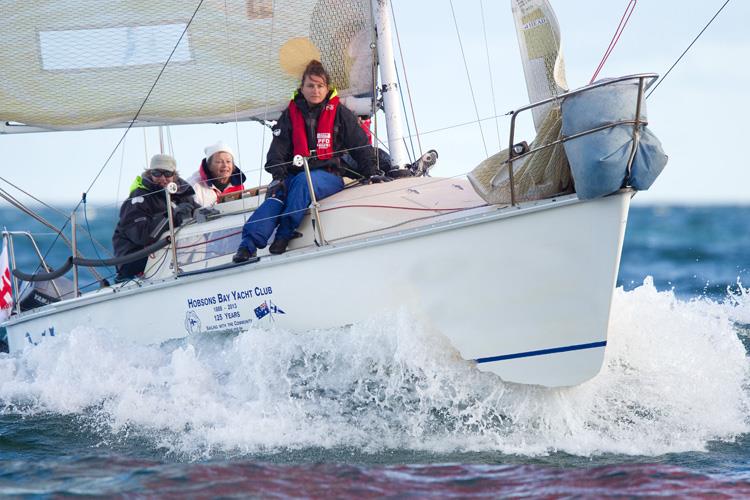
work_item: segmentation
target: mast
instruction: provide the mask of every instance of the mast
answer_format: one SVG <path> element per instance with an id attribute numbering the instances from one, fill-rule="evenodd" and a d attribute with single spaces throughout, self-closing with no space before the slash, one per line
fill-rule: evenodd
<path id="1" fill-rule="evenodd" d="M 389 151 L 393 164 L 400 167 L 408 164 L 409 160 L 404 141 L 402 106 L 399 89 L 392 43 L 391 31 L 390 0 L 372 0 L 373 10 L 376 17 L 377 45 L 381 85 L 388 140 Z"/>

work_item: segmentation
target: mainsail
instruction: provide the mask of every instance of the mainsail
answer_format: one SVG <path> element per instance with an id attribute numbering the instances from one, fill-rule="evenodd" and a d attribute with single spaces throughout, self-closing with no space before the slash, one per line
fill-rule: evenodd
<path id="1" fill-rule="evenodd" d="M 372 20 L 370 0 L 149 0 L 124 0 L 112 3 L 95 0 L 41 1 L 11 0 L 4 2 L 0 26 L 5 38 L 0 46 L 0 120 L 53 130 L 87 129 L 125 124 L 132 120 L 158 77 L 158 82 L 137 119 L 139 123 L 162 124 L 219 122 L 240 119 L 275 117 L 286 104 L 306 63 L 314 57 L 322 60 L 341 96 L 372 95 Z M 0 132 L 23 131 L 23 127 L 3 126 Z M 158 75 L 171 53 L 171 58 L 162 75 Z"/>

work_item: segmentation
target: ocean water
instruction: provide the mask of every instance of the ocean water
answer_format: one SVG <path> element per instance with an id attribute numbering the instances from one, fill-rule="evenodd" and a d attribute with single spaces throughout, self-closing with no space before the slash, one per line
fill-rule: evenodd
<path id="1" fill-rule="evenodd" d="M 460 359 L 443 338 L 413 320 L 407 311 L 394 311 L 344 329 L 299 333 L 277 330 L 270 335 L 259 332 L 156 346 L 137 346 L 113 340 L 105 332 L 79 328 L 17 356 L 0 355 L 0 494 L 21 496 L 112 495 L 192 497 L 511 497 L 702 496 L 747 497 L 750 493 L 750 366 L 747 355 L 750 315 L 750 207 L 637 207 L 632 208 L 613 306 L 606 362 L 599 376 L 575 388 L 549 389 L 508 384 Z M 88 207 L 87 220 L 95 237 L 107 246 L 117 210 Z M 47 232 L 10 209 L 1 208 L 0 227 Z M 62 261 L 66 250 L 58 244 L 49 254 L 52 263 Z M 55 236 L 42 235 L 44 253 Z M 27 271 L 33 266 L 29 259 L 18 264 Z"/>

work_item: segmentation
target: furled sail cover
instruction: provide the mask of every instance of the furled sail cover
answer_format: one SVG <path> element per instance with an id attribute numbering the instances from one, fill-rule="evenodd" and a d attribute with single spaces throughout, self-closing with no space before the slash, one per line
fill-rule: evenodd
<path id="1" fill-rule="evenodd" d="M 0 25 L 4 43 L 0 44 L 0 120 L 56 130 L 86 129 L 130 123 L 174 48 L 174 53 L 137 120 L 159 124 L 216 122 L 278 115 L 299 83 L 301 72 L 310 59 L 319 58 L 331 74 L 334 84 L 343 96 L 372 93 L 372 21 L 370 0 L 202 0 L 124 0 L 103 2 L 99 0 L 5 0 Z M 189 22 L 185 37 L 177 43 Z M 200 3 L 196 16 L 190 20 Z"/>
<path id="2" fill-rule="evenodd" d="M 553 10 L 547 0 L 510 0 L 514 18 L 521 56 L 530 102 L 534 103 L 568 91 L 561 48 L 560 28 Z M 536 130 L 539 131 L 553 104 L 533 108 L 532 112 Z"/>

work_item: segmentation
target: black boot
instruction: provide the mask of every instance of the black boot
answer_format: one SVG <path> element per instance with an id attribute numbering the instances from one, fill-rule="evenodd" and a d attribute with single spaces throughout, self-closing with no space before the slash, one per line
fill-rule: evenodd
<path id="1" fill-rule="evenodd" d="M 232 259 L 233 263 L 241 263 L 246 262 L 252 258 L 256 258 L 257 252 L 251 252 L 245 247 L 239 247 L 237 251 L 234 255 Z"/>
<path id="2" fill-rule="evenodd" d="M 286 250 L 289 243 L 290 239 L 286 238 L 281 238 L 277 236 L 274 241 L 269 248 L 269 252 L 272 254 L 283 254 Z"/>

